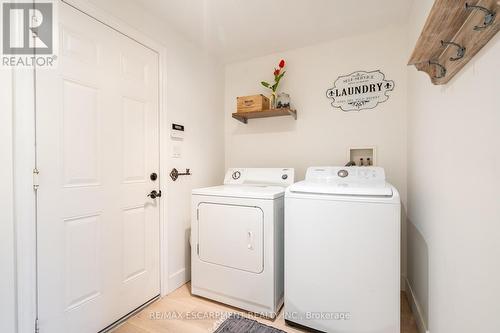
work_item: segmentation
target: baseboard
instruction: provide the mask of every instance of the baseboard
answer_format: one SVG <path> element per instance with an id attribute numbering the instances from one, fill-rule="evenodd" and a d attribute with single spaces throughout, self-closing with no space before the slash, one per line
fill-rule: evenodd
<path id="1" fill-rule="evenodd" d="M 186 268 L 183 268 L 174 273 L 170 275 L 169 274 L 168 283 L 168 293 L 169 293 L 177 289 L 183 285 L 190 280 L 190 276 Z"/>
<path id="2" fill-rule="evenodd" d="M 414 293 L 408 280 L 406 278 L 406 295 L 408 296 L 408 300 L 410 304 L 411 309 L 417 324 L 417 326 L 419 333 L 429 333 L 428 329 L 425 322 L 422 312 L 421 307 Z"/>

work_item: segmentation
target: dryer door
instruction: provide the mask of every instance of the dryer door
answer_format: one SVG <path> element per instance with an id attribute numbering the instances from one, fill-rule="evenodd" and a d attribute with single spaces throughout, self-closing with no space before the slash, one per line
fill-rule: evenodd
<path id="1" fill-rule="evenodd" d="M 200 203 L 198 207 L 198 242 L 199 246 L 198 253 L 200 260 L 210 263 L 255 273 L 261 273 L 263 270 L 263 225 L 264 215 L 262 210 L 258 207 L 208 203 Z"/>

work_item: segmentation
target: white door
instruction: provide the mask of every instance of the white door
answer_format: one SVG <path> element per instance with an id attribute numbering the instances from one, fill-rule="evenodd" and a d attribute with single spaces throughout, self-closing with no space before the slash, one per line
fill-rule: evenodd
<path id="1" fill-rule="evenodd" d="M 153 199 L 146 197 L 149 192 L 159 189 L 159 180 L 151 181 L 150 173 L 159 173 L 158 110 L 158 54 L 79 11 L 61 2 L 60 7 L 60 51 L 58 68 L 54 70 L 36 70 L 38 158 L 40 174 L 38 196 L 38 236 L 39 316 L 41 332 L 60 333 L 95 333 L 159 294 L 159 198 Z"/>

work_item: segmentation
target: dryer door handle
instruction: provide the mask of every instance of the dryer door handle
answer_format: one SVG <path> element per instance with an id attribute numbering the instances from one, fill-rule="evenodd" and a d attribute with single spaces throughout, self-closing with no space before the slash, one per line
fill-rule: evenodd
<path id="1" fill-rule="evenodd" d="M 248 231 L 247 233 L 248 237 L 248 243 L 247 247 L 249 250 L 253 250 L 254 249 L 253 240 L 253 233 L 252 231 Z"/>

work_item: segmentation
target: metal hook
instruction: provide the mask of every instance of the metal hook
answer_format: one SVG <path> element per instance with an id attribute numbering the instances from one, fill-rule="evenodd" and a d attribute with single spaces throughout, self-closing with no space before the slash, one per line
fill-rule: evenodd
<path id="1" fill-rule="evenodd" d="M 442 65 L 440 63 L 429 60 L 428 63 L 430 65 L 435 65 L 439 67 L 441 72 L 439 76 L 434 76 L 434 78 L 439 79 L 445 77 L 447 72 L 446 68 Z"/>
<path id="2" fill-rule="evenodd" d="M 493 23 L 495 19 L 496 13 L 484 7 L 475 5 L 469 5 L 467 2 L 465 5 L 466 10 L 471 9 L 477 9 L 482 11 L 485 12 L 484 22 L 482 26 L 476 26 L 475 25 L 474 30 L 482 30 L 489 26 Z"/>
<path id="3" fill-rule="evenodd" d="M 451 45 L 455 46 L 458 48 L 456 57 L 450 57 L 450 61 L 455 61 L 460 59 L 464 57 L 466 49 L 466 48 L 456 43 L 449 41 L 448 42 L 446 41 L 441 40 L 441 44 L 442 46 Z"/>

